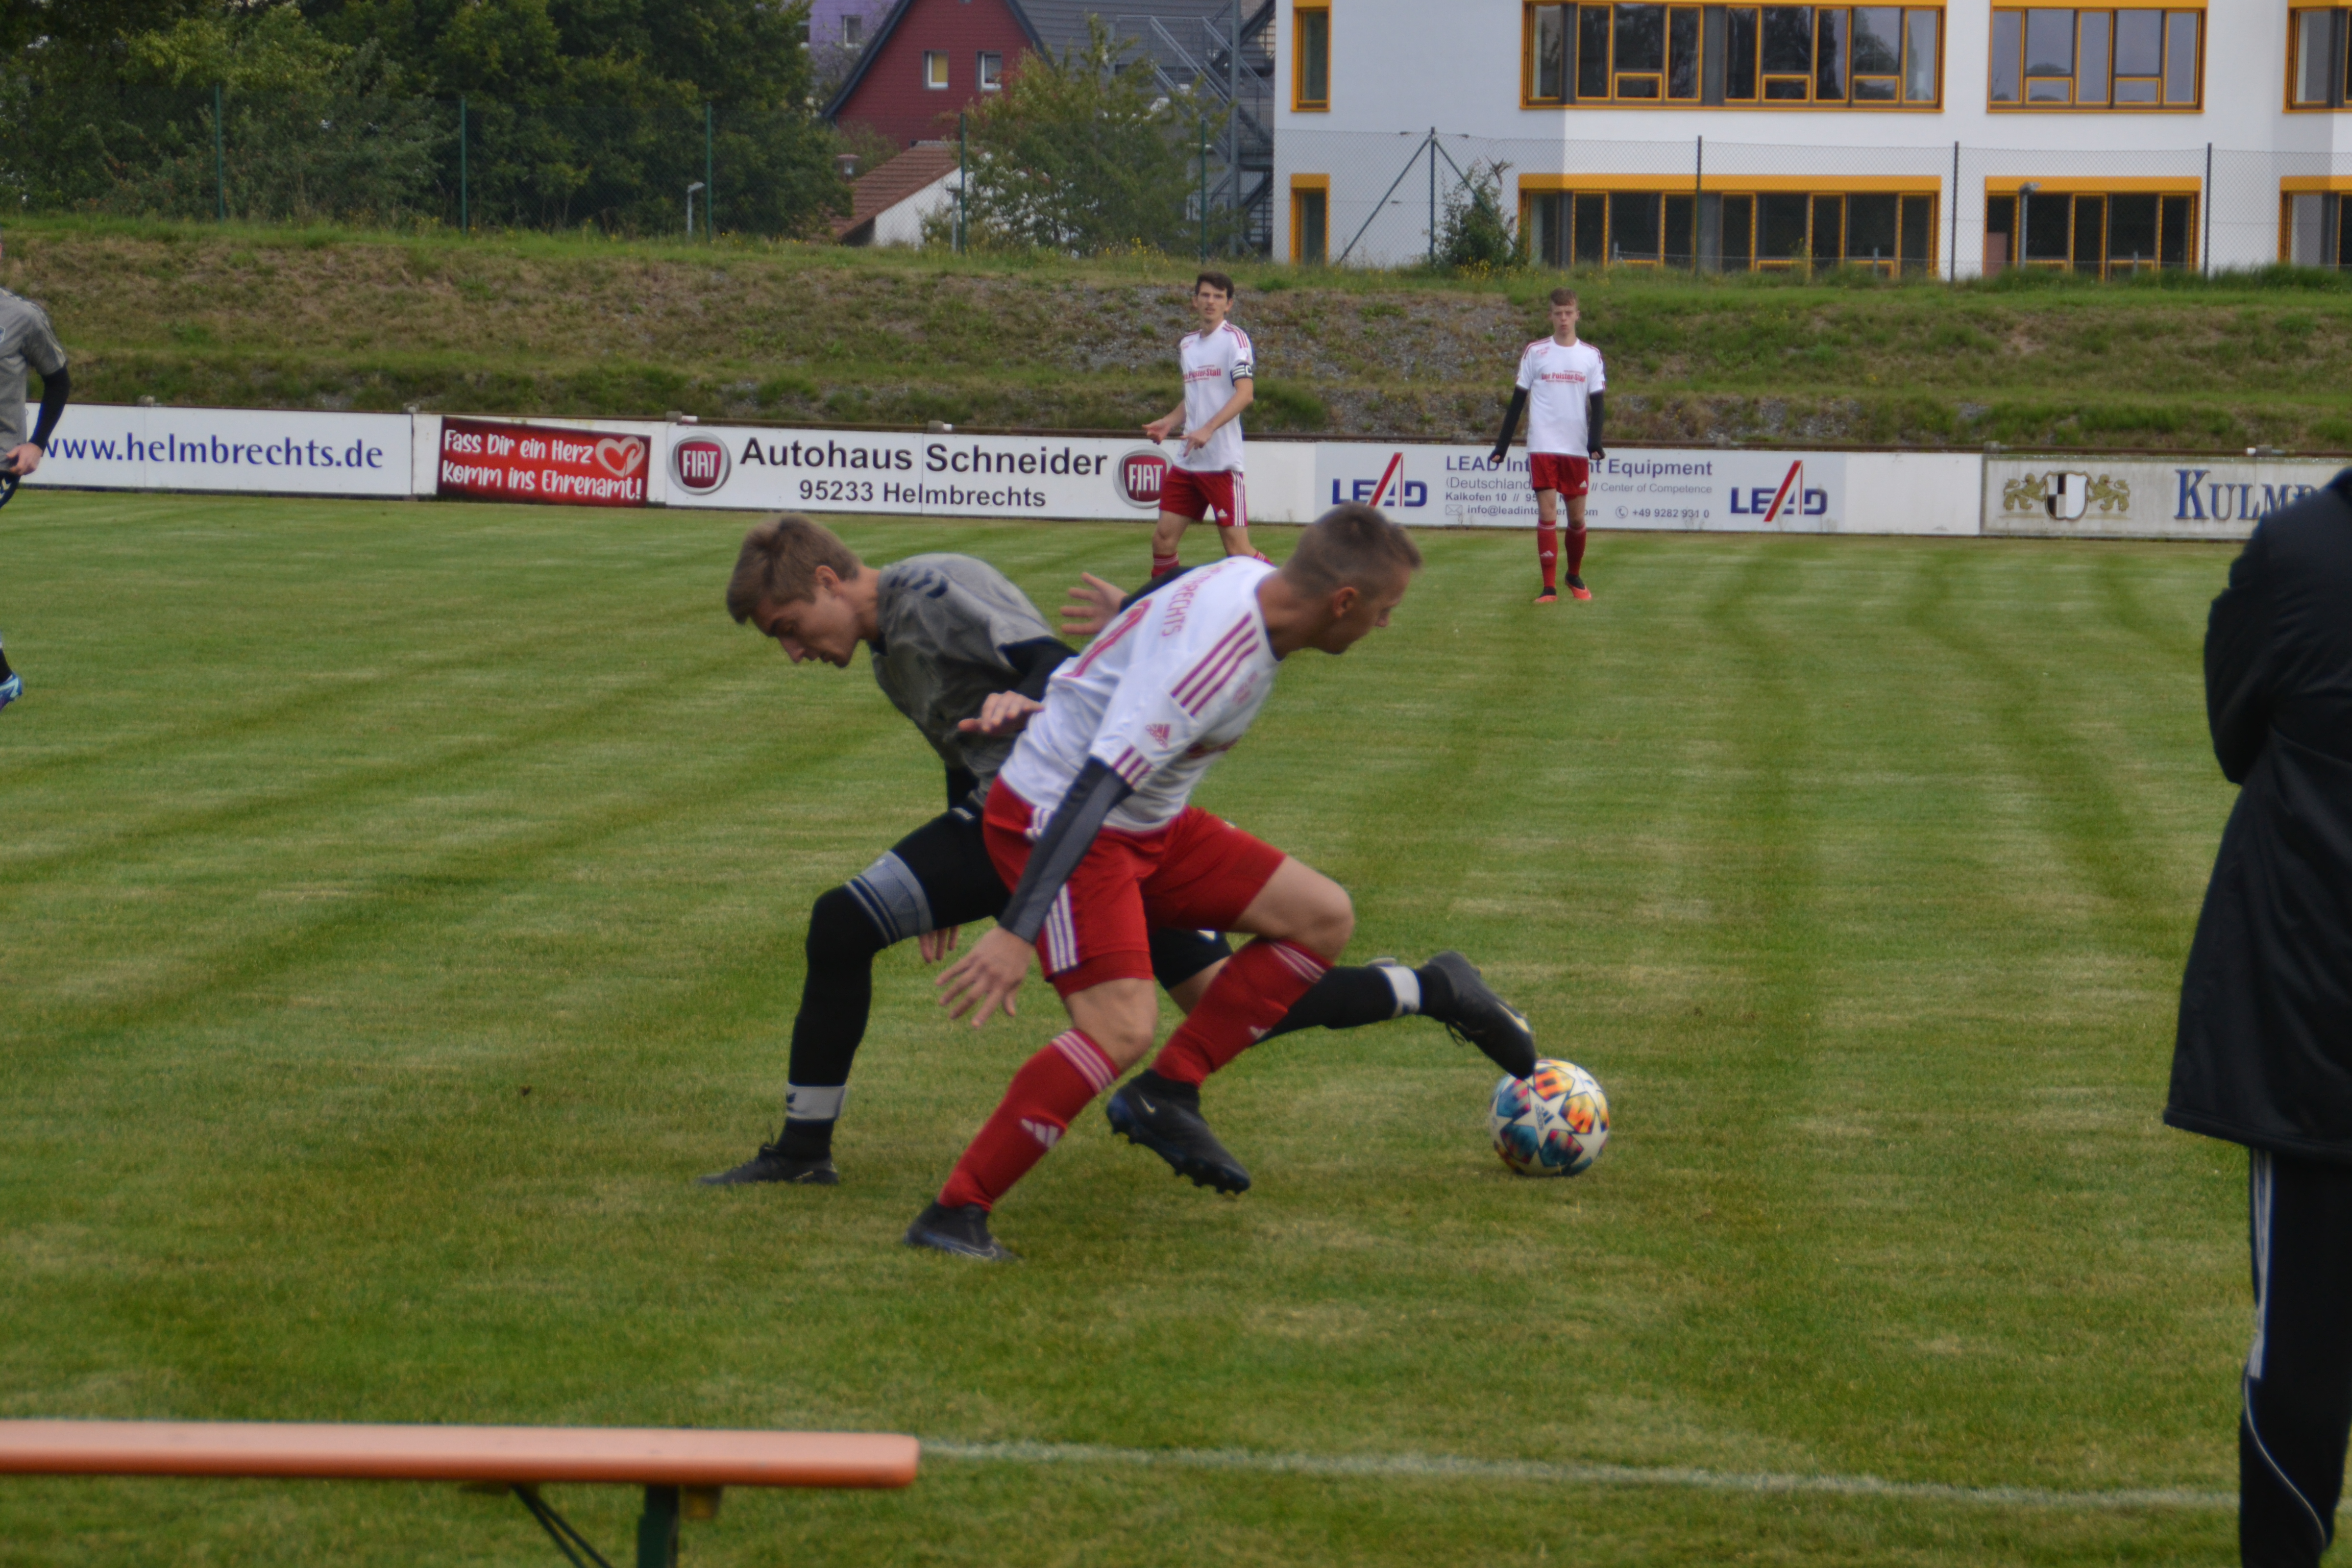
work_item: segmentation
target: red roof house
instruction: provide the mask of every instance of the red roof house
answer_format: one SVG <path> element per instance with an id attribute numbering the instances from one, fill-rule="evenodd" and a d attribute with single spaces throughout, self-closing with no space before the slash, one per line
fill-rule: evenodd
<path id="1" fill-rule="evenodd" d="M 898 0 L 825 111 L 825 118 L 838 123 L 862 123 L 903 145 L 955 135 L 955 116 L 980 99 L 1000 91 L 1006 73 L 1024 52 L 1046 47 L 1016 0 Z"/>

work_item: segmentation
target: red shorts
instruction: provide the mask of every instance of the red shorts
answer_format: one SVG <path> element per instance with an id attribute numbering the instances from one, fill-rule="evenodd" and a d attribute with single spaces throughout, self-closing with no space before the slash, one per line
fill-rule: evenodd
<path id="1" fill-rule="evenodd" d="M 1139 835 L 1105 827 L 1058 896 L 1036 941 L 1046 976 L 1064 997 L 1115 979 L 1152 979 L 1149 933 L 1151 929 L 1232 930 L 1285 858 L 1284 853 L 1197 807 L 1189 807 L 1172 823 L 1157 832 Z M 983 818 L 984 840 L 992 862 L 1008 888 L 1017 885 L 1034 847 L 1032 805 L 1000 781 L 991 790 Z"/>
<path id="2" fill-rule="evenodd" d="M 1529 458 L 1531 487 L 1538 491 L 1551 489 L 1565 497 L 1583 497 L 1589 492 L 1589 458 L 1546 453 L 1531 453 Z"/>
<path id="3" fill-rule="evenodd" d="M 1244 477 L 1239 471 L 1197 472 L 1171 465 L 1163 475 L 1160 508 L 1162 512 L 1197 521 L 1213 511 L 1218 527 L 1247 527 Z"/>

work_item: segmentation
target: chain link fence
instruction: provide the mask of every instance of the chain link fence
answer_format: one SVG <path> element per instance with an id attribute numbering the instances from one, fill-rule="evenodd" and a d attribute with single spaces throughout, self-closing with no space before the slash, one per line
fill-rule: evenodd
<path id="1" fill-rule="evenodd" d="M 587 224 L 620 236 L 686 235 L 727 231 L 780 237 L 819 236 L 851 205 L 832 132 L 807 114 L 697 103 L 644 107 L 530 107 L 494 102 L 317 93 L 241 95 L 218 89 L 92 88 L 37 94 L 19 83 L 0 79 L 0 185 L 19 211 L 272 222 L 332 221 L 393 227 L 574 229 Z"/>
<path id="2" fill-rule="evenodd" d="M 1370 134 L 1293 127 L 1265 137 L 1229 95 L 1170 182 L 1163 247 L 1349 267 L 1642 268 L 1722 272 L 1852 269 L 1959 279 L 2020 268 L 2107 277 L 2240 269 L 2282 264 L 2340 269 L 2352 263 L 2352 153 L 2252 151 L 2198 145 L 2100 153 L 1928 145 L 1855 147 L 1690 140 L 1621 141 L 1477 137 L 1442 130 Z M 824 237 L 852 207 L 834 132 L 804 113 L 696 103 L 630 108 L 541 107 L 469 100 L 96 87 L 44 94 L 0 79 L 0 185 L 19 210 L 274 222 L 325 220 L 394 227 L 597 229 L 617 235 Z M 1059 188 L 1055 199 L 1083 211 L 1089 193 Z M 963 231 L 950 222 L 932 226 L 945 244 Z M 1067 187 L 1068 168 L 1033 173 Z"/>
<path id="3" fill-rule="evenodd" d="M 1435 129 L 1389 134 L 1286 129 L 1276 142 L 1276 181 L 1288 209 L 1271 252 L 1279 259 L 1355 267 L 1518 265 L 1570 270 L 1623 266 L 1716 272 L 1806 271 L 1842 268 L 1959 279 L 2021 267 L 2115 278 L 2145 271 L 2204 272 L 2288 264 L 2341 269 L 2352 264 L 2352 153 L 2231 150 L 2202 145 L 2103 153 L 1992 149 L 1948 143 L 1916 146 L 1809 146 L 1715 140 L 1618 141 L 1484 138 Z"/>

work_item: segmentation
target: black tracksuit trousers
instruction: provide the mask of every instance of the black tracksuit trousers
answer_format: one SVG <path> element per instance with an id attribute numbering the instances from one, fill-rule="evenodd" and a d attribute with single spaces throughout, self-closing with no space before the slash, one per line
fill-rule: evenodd
<path id="1" fill-rule="evenodd" d="M 2332 1537 L 2352 1422 L 2352 1168 L 2254 1150 L 2250 1152 L 2250 1231 L 2257 1328 L 2245 1369 L 2240 1436 L 2242 1562 L 2261 1568 L 2305 1568 L 2319 1562 Z"/>

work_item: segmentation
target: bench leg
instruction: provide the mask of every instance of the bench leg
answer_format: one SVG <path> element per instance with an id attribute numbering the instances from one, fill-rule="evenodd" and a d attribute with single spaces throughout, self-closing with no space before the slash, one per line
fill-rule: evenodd
<path id="1" fill-rule="evenodd" d="M 639 1522 L 637 1536 L 637 1568 L 675 1568 L 677 1562 L 680 1510 L 680 1489 L 675 1486 L 646 1486 L 645 1492 L 645 1510 Z"/>

